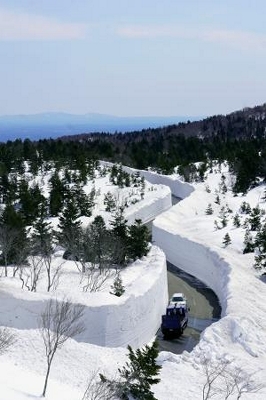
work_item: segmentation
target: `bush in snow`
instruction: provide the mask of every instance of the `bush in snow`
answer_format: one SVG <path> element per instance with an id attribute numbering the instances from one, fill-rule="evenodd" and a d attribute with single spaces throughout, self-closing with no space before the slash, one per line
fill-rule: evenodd
<path id="1" fill-rule="evenodd" d="M 122 283 L 122 280 L 120 276 L 118 275 L 117 275 L 112 286 L 111 285 L 112 292 L 111 290 L 110 294 L 113 294 L 119 297 L 125 292 L 125 289 Z"/>

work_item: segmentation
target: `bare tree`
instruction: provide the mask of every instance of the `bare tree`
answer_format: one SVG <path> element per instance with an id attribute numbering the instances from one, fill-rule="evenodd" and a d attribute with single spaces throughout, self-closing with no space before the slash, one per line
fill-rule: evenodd
<path id="1" fill-rule="evenodd" d="M 86 279 L 86 283 L 83 287 L 83 291 L 85 292 L 89 291 L 90 292 L 95 292 L 99 291 L 107 280 L 115 275 L 116 275 L 116 271 L 111 269 L 105 269 L 101 272 L 100 270 L 93 267 L 87 269 L 85 274 L 84 277 Z"/>
<path id="2" fill-rule="evenodd" d="M 203 371 L 206 377 L 206 381 L 202 389 L 202 396 L 203 400 L 206 400 L 217 396 L 221 399 L 227 400 L 231 396 L 236 395 L 235 399 L 239 400 L 244 392 L 245 394 L 256 393 L 266 386 L 257 382 L 254 377 L 255 373 L 247 373 L 242 368 L 238 367 L 228 360 L 224 359 L 216 361 L 213 361 L 204 357 L 202 360 L 202 365 Z"/>
<path id="3" fill-rule="evenodd" d="M 21 280 L 23 284 L 22 288 L 25 285 L 29 291 L 36 292 L 37 288 L 37 285 L 42 273 L 43 267 L 43 261 L 41 257 L 33 255 L 29 257 L 29 266 L 21 266 L 20 273 L 20 280 Z"/>
<path id="4" fill-rule="evenodd" d="M 58 287 L 60 276 L 61 276 L 62 268 L 64 261 L 55 267 L 52 262 L 53 258 L 52 254 L 48 254 L 50 255 L 44 255 L 40 256 L 42 257 L 46 272 L 47 276 L 47 291 L 48 293 L 51 289 L 55 289 Z"/>
<path id="5" fill-rule="evenodd" d="M 0 355 L 1 355 L 8 350 L 9 347 L 14 343 L 15 339 L 15 334 L 11 333 L 9 329 L 5 327 L 4 328 L 0 328 Z"/>
<path id="6" fill-rule="evenodd" d="M 82 318 L 84 310 L 84 306 L 77 304 L 73 304 L 68 300 L 59 301 L 57 300 L 50 300 L 40 317 L 39 321 L 39 325 L 44 343 L 46 356 L 47 368 L 42 396 L 45 396 L 52 362 L 55 354 L 58 349 L 62 347 L 65 342 L 69 339 L 84 331 L 85 327 L 80 320 Z"/>
<path id="7" fill-rule="evenodd" d="M 110 382 L 105 380 L 100 377 L 102 376 L 98 371 L 94 371 L 91 376 L 88 382 L 87 387 L 84 394 L 82 398 L 82 400 L 115 400 L 118 398 L 117 395 L 117 391 L 116 387 L 111 387 Z"/>
<path id="8" fill-rule="evenodd" d="M 2 256 L 4 263 L 5 278 L 6 276 L 7 278 L 7 268 L 9 260 L 9 255 L 13 247 L 16 246 L 18 239 L 19 235 L 18 231 L 14 228 L 7 225 L 2 224 L 0 227 L 0 247 L 2 252 Z"/>

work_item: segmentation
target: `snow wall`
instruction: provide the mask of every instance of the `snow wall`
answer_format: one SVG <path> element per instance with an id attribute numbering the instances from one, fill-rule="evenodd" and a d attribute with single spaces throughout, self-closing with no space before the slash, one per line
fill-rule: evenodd
<path id="1" fill-rule="evenodd" d="M 135 221 L 135 219 L 141 219 L 143 224 L 145 224 L 151 221 L 163 212 L 167 210 L 172 207 L 171 191 L 166 190 L 163 194 L 158 195 L 158 197 L 151 198 L 150 200 L 145 202 L 145 204 L 139 206 L 140 202 L 130 206 L 130 210 L 125 209 L 124 213 L 125 217 L 129 224 L 133 224 Z M 167 189 L 169 188 L 164 188 Z"/>
<path id="2" fill-rule="evenodd" d="M 187 183 L 183 182 L 179 179 L 177 177 L 165 175 L 162 175 L 155 172 L 143 170 L 137 170 L 127 167 L 123 167 L 126 172 L 130 173 L 139 172 L 141 176 L 142 176 L 150 182 L 154 184 L 162 184 L 169 187 L 173 195 L 182 199 L 183 199 L 191 194 L 190 193 L 194 191 L 193 187 Z"/>
<path id="3" fill-rule="evenodd" d="M 153 243 L 158 246 L 164 251 L 167 260 L 174 265 L 178 266 L 186 272 L 196 277 L 203 282 L 215 292 L 219 299 L 222 309 L 223 316 L 227 305 L 227 301 L 225 295 L 228 282 L 228 275 L 225 271 L 229 272 L 230 267 L 216 252 L 201 244 L 192 241 L 176 233 L 172 233 L 167 224 L 165 229 L 165 221 L 169 220 L 167 211 L 154 219 L 152 227 L 152 233 Z M 195 190 L 190 184 L 182 182 L 175 178 L 148 172 L 151 176 L 146 180 L 157 182 L 158 184 L 164 182 L 164 184 L 169 186 L 173 194 L 177 197 L 184 199 L 190 195 Z M 175 206 L 172 207 L 173 211 Z"/>
<path id="4" fill-rule="evenodd" d="M 168 175 L 159 174 L 151 171 L 141 170 L 136 169 L 125 166 L 123 166 L 123 170 L 131 174 L 137 173 L 137 172 L 151 183 L 154 184 L 161 184 L 169 187 L 171 191 L 172 195 L 183 199 L 191 194 L 194 190 L 193 186 L 187 183 L 180 180 L 180 178 Z M 113 163 L 102 161 L 101 160 L 101 164 L 109 167 L 113 165 Z"/>
<path id="5" fill-rule="evenodd" d="M 153 243 L 161 248 L 164 252 L 168 261 L 174 265 L 179 266 L 186 272 L 196 277 L 203 282 L 215 292 L 219 299 L 222 309 L 222 314 L 223 316 L 227 305 L 225 294 L 227 290 L 229 271 L 229 266 L 216 252 L 205 246 L 173 233 L 169 232 L 160 226 L 160 222 L 155 219 L 153 223 L 152 230 Z"/>
<path id="6" fill-rule="evenodd" d="M 151 221 L 163 212 L 167 210 L 172 207 L 172 196 L 170 186 L 158 181 L 157 183 L 155 179 L 151 183 L 155 185 L 163 185 L 165 190 L 159 190 L 156 192 L 157 188 L 155 187 L 152 195 L 148 199 L 145 197 L 144 201 L 131 204 L 129 209 L 125 208 L 124 214 L 127 221 L 129 225 L 134 223 L 136 219 L 141 219 L 144 224 L 145 224 Z M 133 174 L 137 172 L 146 172 L 144 171 L 140 171 L 127 167 L 123 167 L 124 170 L 130 174 Z M 109 167 L 113 165 L 113 163 L 101 161 L 101 164 Z"/>
<path id="7" fill-rule="evenodd" d="M 145 258 L 145 266 L 142 276 L 137 275 L 135 279 L 126 287 L 126 292 L 120 298 L 112 295 L 106 298 L 106 292 L 101 299 L 101 293 L 92 294 L 98 296 L 100 306 L 89 307 L 87 303 L 84 315 L 84 321 L 88 323 L 88 328 L 84 333 L 79 336 L 78 340 L 87 342 L 101 346 L 112 347 L 126 347 L 130 345 L 134 348 L 138 348 L 149 342 L 155 335 L 161 323 L 161 316 L 164 312 L 169 299 L 168 295 L 167 272 L 165 255 L 158 247 L 152 246 L 151 250 Z M 135 262 L 130 268 L 138 268 L 138 262 L 142 264 L 141 268 L 143 271 L 143 260 Z"/>

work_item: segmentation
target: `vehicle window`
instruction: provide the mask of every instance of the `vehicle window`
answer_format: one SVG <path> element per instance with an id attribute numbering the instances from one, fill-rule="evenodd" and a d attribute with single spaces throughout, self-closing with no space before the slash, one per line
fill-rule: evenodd
<path id="1" fill-rule="evenodd" d="M 183 301 L 183 298 L 181 297 L 175 297 L 174 296 L 173 301 Z"/>

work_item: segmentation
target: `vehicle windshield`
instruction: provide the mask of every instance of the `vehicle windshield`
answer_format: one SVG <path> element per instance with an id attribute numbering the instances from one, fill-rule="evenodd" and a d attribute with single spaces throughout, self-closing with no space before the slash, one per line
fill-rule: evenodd
<path id="1" fill-rule="evenodd" d="M 173 302 L 184 301 L 183 297 L 173 297 L 172 300 Z"/>

